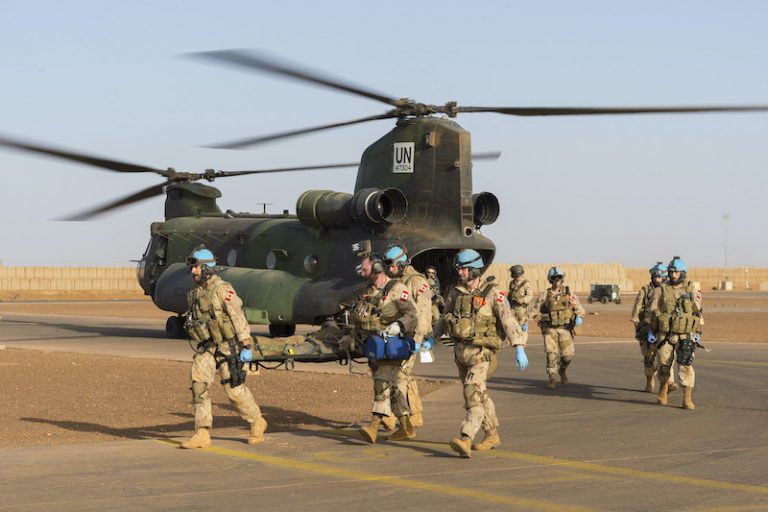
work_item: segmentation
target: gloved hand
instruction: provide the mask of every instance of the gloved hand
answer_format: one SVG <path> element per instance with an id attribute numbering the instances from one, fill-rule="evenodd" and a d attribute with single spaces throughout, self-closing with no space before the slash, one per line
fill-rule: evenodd
<path id="1" fill-rule="evenodd" d="M 521 325 L 521 328 L 522 332 L 527 332 L 528 325 L 527 322 L 523 322 Z"/>
<path id="2" fill-rule="evenodd" d="M 388 326 L 385 331 L 386 336 L 399 336 L 401 333 L 401 328 L 399 323 L 398 322 L 394 322 Z"/>
<path id="3" fill-rule="evenodd" d="M 652 331 L 648 331 L 647 336 L 647 342 L 652 344 L 655 343 L 656 343 L 657 339 L 653 332 Z"/>
<path id="4" fill-rule="evenodd" d="M 583 323 L 583 318 L 582 316 L 578 316 L 575 318 L 574 325 L 577 327 L 581 326 Z"/>
<path id="5" fill-rule="evenodd" d="M 432 349 L 433 343 L 433 338 L 429 338 L 422 342 L 419 350 L 424 351 L 428 351 Z"/>
<path id="6" fill-rule="evenodd" d="M 354 339 L 349 334 L 343 336 L 339 342 L 339 349 L 343 351 L 350 351 L 354 345 Z"/>
<path id="7" fill-rule="evenodd" d="M 515 347 L 515 355 L 516 365 L 522 371 L 526 369 L 528 365 L 528 361 L 526 353 L 524 348 L 521 344 Z"/>
<path id="8" fill-rule="evenodd" d="M 252 348 L 245 348 L 240 351 L 239 357 L 240 361 L 244 363 L 251 362 L 253 359 L 253 353 L 251 349 Z"/>
<path id="9" fill-rule="evenodd" d="M 691 337 L 692 341 L 697 344 L 699 344 L 701 340 L 701 335 L 698 333 L 694 333 Z"/>

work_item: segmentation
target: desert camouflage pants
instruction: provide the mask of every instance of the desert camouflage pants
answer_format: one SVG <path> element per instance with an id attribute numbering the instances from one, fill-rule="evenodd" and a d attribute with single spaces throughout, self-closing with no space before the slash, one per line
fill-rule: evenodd
<path id="1" fill-rule="evenodd" d="M 512 306 L 513 315 L 517 322 L 522 326 L 522 324 L 528 322 L 527 310 L 527 306 Z M 521 335 L 519 339 L 522 339 L 522 344 L 525 345 L 528 339 L 528 333 L 527 328 L 525 332 L 521 330 Z"/>
<path id="2" fill-rule="evenodd" d="M 397 376 L 397 386 L 400 393 L 405 395 L 408 405 L 411 414 L 416 415 L 421 413 L 423 409 L 421 399 L 419 393 L 417 384 L 413 376 L 413 370 L 418 352 L 416 352 L 403 363 Z"/>
<path id="3" fill-rule="evenodd" d="M 660 381 L 671 378 L 673 365 L 675 361 L 678 336 L 672 335 L 668 341 L 659 347 L 657 349 L 658 372 Z M 695 373 L 693 365 L 684 365 L 678 364 L 678 373 L 680 385 L 693 388 L 695 383 Z"/>
<path id="4" fill-rule="evenodd" d="M 473 438 L 482 426 L 484 432 L 497 428 L 499 424 L 495 410 L 495 406 L 487 391 L 487 382 L 489 366 L 493 353 L 490 349 L 456 342 L 454 346 L 455 362 L 459 371 L 459 376 L 463 384 L 465 407 L 465 415 L 461 427 L 461 434 Z"/>
<path id="5" fill-rule="evenodd" d="M 217 373 L 222 381 L 230 378 L 229 366 L 224 362 L 217 370 L 215 358 L 212 353 L 213 347 L 208 350 L 199 349 L 193 358 L 191 373 L 193 396 L 193 403 L 195 419 L 195 429 L 212 427 L 212 413 L 209 392 Z M 228 398 L 243 419 L 250 423 L 257 421 L 261 416 L 261 412 L 249 388 L 242 384 L 234 388 L 227 384 L 223 384 L 225 391 Z M 229 355 L 229 347 L 221 344 L 220 350 Z"/>
<path id="6" fill-rule="evenodd" d="M 563 328 L 545 327 L 543 329 L 544 346 L 547 363 L 546 370 L 549 377 L 554 377 L 558 372 L 560 368 L 565 369 L 571 362 L 575 352 L 573 338 L 569 330 Z"/>
<path id="7" fill-rule="evenodd" d="M 406 395 L 401 392 L 397 385 L 401 369 L 401 365 L 399 361 L 380 361 L 376 364 L 371 364 L 372 373 L 374 388 L 374 397 L 372 407 L 372 413 L 383 416 L 393 416 L 400 417 L 406 415 L 410 415 L 410 411 Z"/>
<path id="8" fill-rule="evenodd" d="M 654 376 L 657 372 L 658 368 L 657 361 L 657 351 L 655 345 L 644 341 L 638 343 L 639 344 L 644 366 L 645 376 L 648 377 Z M 667 380 L 668 384 L 675 383 L 674 374 L 670 371 Z"/>

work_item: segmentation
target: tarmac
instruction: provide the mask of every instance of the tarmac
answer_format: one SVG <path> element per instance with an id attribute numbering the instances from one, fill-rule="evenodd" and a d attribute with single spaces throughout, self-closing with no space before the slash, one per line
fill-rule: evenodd
<path id="1" fill-rule="evenodd" d="M 457 432 L 464 413 L 461 386 L 447 386 L 424 397 L 425 424 L 414 441 L 365 444 L 353 429 L 268 433 L 263 444 L 249 447 L 242 439 L 215 437 L 213 447 L 202 450 L 180 450 L 177 439 L 132 440 L 81 445 L 0 449 L 0 511 L 71 511 L 268 510 L 421 510 L 604 511 L 627 510 L 756 511 L 768 509 L 768 344 L 710 343 L 711 352 L 696 351 L 696 411 L 681 410 L 682 392 L 671 393 L 669 407 L 656 405 L 655 395 L 641 392 L 645 381 L 636 341 L 579 337 L 568 385 L 553 391 L 545 388 L 544 354 L 538 337 L 531 338 L 527 352 L 532 365 L 523 373 L 514 367 L 512 350 L 502 350 L 499 368 L 488 384 L 501 424 L 502 446 L 489 452 L 474 452 L 471 459 L 460 459 L 446 444 Z M 166 340 L 162 321 L 6 313 L 0 323 L 0 344 L 10 347 L 187 360 L 191 352 L 185 340 Z M 418 376 L 455 380 L 457 375 L 450 347 L 438 346 L 434 363 L 416 365 Z M 320 365 L 298 365 L 301 371 L 349 371 L 349 367 L 328 363 Z"/>

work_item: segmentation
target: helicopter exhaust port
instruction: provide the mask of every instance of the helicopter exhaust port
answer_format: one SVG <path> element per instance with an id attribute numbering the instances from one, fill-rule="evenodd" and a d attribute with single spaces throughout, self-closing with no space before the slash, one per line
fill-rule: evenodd
<path id="1" fill-rule="evenodd" d="M 312 190 L 304 192 L 297 201 L 296 209 L 298 217 L 301 223 L 309 227 L 334 228 L 344 228 L 354 223 L 358 223 L 373 226 L 379 226 L 393 224 L 401 221 L 406 217 L 408 202 L 403 192 L 395 188 L 390 188 L 383 190 L 375 188 L 368 188 L 359 191 L 353 195 L 346 193 L 324 190 Z"/>
<path id="2" fill-rule="evenodd" d="M 477 194 L 473 194 L 474 212 L 474 222 L 476 227 L 478 228 L 484 225 L 489 225 L 496 221 L 500 213 L 500 207 L 499 202 L 496 196 L 489 192 L 482 192 Z"/>

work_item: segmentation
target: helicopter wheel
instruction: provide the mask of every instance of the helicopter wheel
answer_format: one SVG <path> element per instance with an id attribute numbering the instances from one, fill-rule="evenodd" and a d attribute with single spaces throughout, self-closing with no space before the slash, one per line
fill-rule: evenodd
<path id="1" fill-rule="evenodd" d="M 296 324 L 270 324 L 269 327 L 270 336 L 275 337 L 286 337 L 291 336 L 295 334 L 296 328 Z"/>
<path id="2" fill-rule="evenodd" d="M 177 316 L 170 316 L 166 322 L 165 331 L 168 338 L 173 339 L 180 338 L 183 332 L 183 322 L 181 317 Z"/>

